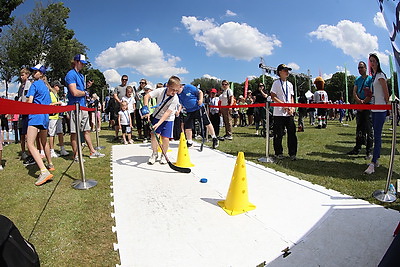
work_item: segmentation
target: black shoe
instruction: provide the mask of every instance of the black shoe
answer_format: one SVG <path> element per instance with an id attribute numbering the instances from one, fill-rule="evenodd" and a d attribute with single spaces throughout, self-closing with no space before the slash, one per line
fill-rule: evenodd
<path id="1" fill-rule="evenodd" d="M 36 163 L 33 157 L 32 156 L 28 156 L 25 161 L 23 161 L 24 166 L 27 166 L 36 164 Z"/>
<path id="2" fill-rule="evenodd" d="M 188 149 L 190 147 L 192 147 L 193 143 L 189 143 L 187 140 L 187 145 Z"/>
<path id="3" fill-rule="evenodd" d="M 327 128 L 327 124 L 324 124 L 323 123 L 322 128 Z"/>
<path id="4" fill-rule="evenodd" d="M 359 153 L 359 151 L 355 149 L 354 149 L 350 151 L 346 154 L 349 155 L 358 155 Z"/>
<path id="5" fill-rule="evenodd" d="M 314 128 L 320 129 L 323 127 L 320 125 L 319 125 Z"/>
<path id="6" fill-rule="evenodd" d="M 224 141 L 225 139 L 226 138 L 220 136 L 216 138 L 220 141 Z"/>
<path id="7" fill-rule="evenodd" d="M 217 138 L 213 138 L 212 143 L 213 141 L 212 146 L 213 150 L 214 149 L 218 147 L 219 146 L 219 142 Z"/>

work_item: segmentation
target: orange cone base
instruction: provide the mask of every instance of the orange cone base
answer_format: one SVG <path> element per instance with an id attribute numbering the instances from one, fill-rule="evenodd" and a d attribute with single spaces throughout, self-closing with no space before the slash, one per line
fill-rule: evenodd
<path id="1" fill-rule="evenodd" d="M 244 213 L 248 211 L 254 210 L 256 207 L 256 206 L 250 203 L 249 203 L 243 207 L 242 206 L 240 210 L 232 210 L 225 207 L 225 200 L 221 200 L 223 201 L 218 201 L 218 204 L 227 214 L 232 216 Z"/>

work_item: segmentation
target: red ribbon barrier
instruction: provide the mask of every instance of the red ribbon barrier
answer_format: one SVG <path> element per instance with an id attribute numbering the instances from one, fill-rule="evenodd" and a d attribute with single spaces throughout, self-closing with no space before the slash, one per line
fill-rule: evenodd
<path id="1" fill-rule="evenodd" d="M 60 106 L 50 105 L 45 105 L 30 103 L 11 100 L 0 98 L 0 114 L 48 114 L 65 112 L 75 110 L 75 105 Z M 91 111 L 95 111 L 95 108 L 80 107 L 81 110 Z"/>
<path id="2" fill-rule="evenodd" d="M 283 107 L 294 107 L 311 108 L 315 108 L 338 109 L 348 109 L 369 110 L 391 110 L 391 105 L 383 105 L 361 104 L 314 104 L 294 103 L 270 103 L 270 106 Z M 236 108 L 261 107 L 265 107 L 265 103 L 260 103 L 258 104 L 243 105 L 223 106 L 208 106 L 211 108 Z"/>

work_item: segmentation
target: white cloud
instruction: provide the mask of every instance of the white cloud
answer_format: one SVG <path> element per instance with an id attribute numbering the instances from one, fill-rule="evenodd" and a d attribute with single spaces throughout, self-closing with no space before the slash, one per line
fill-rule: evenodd
<path id="1" fill-rule="evenodd" d="M 385 20 L 384 19 L 383 14 L 381 12 L 377 12 L 373 19 L 375 25 L 382 28 L 387 29 Z"/>
<path id="2" fill-rule="evenodd" d="M 208 74 L 204 74 L 203 77 L 204 78 L 209 79 L 220 80 L 222 80 L 214 76 L 212 76 Z"/>
<path id="3" fill-rule="evenodd" d="M 345 67 L 343 66 L 336 66 L 337 71 L 339 72 L 343 72 L 344 74 L 345 70 Z M 346 69 L 347 71 L 347 76 L 351 75 L 351 74 L 348 68 Z"/>
<path id="4" fill-rule="evenodd" d="M 295 71 L 300 69 L 300 66 L 297 64 L 293 62 L 287 64 L 286 65 L 294 70 L 295 70 Z"/>
<path id="5" fill-rule="evenodd" d="M 281 43 L 274 35 L 270 36 L 260 33 L 257 28 L 252 27 L 244 23 L 228 22 L 221 25 L 216 25 L 212 19 L 199 20 L 194 17 L 183 16 L 181 22 L 193 37 L 196 42 L 196 44 L 205 47 L 208 56 L 215 54 L 217 54 L 222 57 L 231 57 L 237 59 L 249 61 L 254 58 L 266 55 L 271 55 L 274 47 L 280 47 Z"/>
<path id="6" fill-rule="evenodd" d="M 179 68 L 175 66 L 180 60 L 181 58 L 167 54 L 166 56 L 157 43 L 151 42 L 149 38 L 144 38 L 139 41 L 129 41 L 117 43 L 115 47 L 112 47 L 100 53 L 98 57 L 95 60 L 100 67 L 107 68 L 132 68 L 145 76 L 154 77 L 160 77 L 167 78 L 172 75 L 183 74 L 189 72 L 184 68 Z"/>
<path id="7" fill-rule="evenodd" d="M 115 69 L 109 69 L 105 71 L 104 70 L 103 74 L 105 78 L 108 83 L 116 83 L 120 82 L 121 76 Z"/>
<path id="8" fill-rule="evenodd" d="M 338 48 L 342 50 L 344 54 L 351 56 L 354 60 L 358 60 L 363 59 L 372 51 L 378 51 L 378 38 L 366 32 L 365 28 L 362 24 L 358 22 L 354 22 L 347 20 L 339 21 L 337 25 L 328 25 L 324 24 L 319 26 L 317 30 L 309 33 L 310 36 L 314 36 L 318 39 L 330 41 L 333 46 Z"/>
<path id="9" fill-rule="evenodd" d="M 226 10 L 225 16 L 229 17 L 233 17 L 238 15 L 234 12 L 230 10 Z"/>
<path id="10" fill-rule="evenodd" d="M 331 79 L 333 75 L 332 73 L 330 74 L 323 73 L 322 76 L 322 77 L 326 82 L 327 79 Z"/>

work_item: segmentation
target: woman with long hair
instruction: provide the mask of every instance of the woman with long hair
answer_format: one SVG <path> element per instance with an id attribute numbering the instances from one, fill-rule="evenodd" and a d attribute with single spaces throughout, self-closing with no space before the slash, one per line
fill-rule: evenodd
<path id="1" fill-rule="evenodd" d="M 387 104 L 389 101 L 389 93 L 386 81 L 386 76 L 382 70 L 380 64 L 379 57 L 375 54 L 370 54 L 369 56 L 370 70 L 372 77 L 371 91 L 372 97 L 371 104 Z M 371 161 L 368 165 L 368 167 L 365 171 L 366 174 L 371 174 L 375 172 L 375 168 L 379 166 L 378 159 L 380 158 L 382 138 L 382 131 L 383 127 L 386 117 L 386 110 L 371 110 L 372 121 L 374 137 L 374 143 L 373 156 Z"/>

